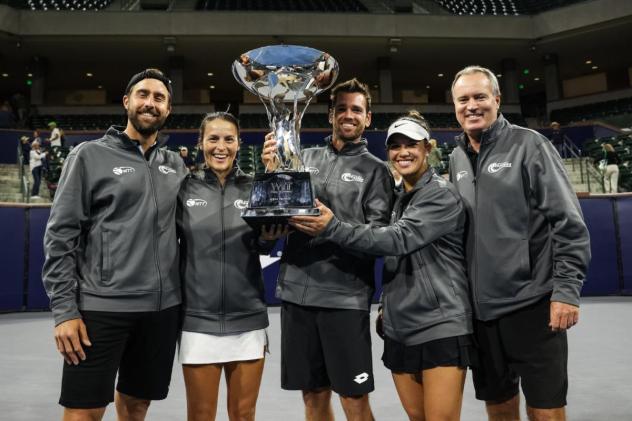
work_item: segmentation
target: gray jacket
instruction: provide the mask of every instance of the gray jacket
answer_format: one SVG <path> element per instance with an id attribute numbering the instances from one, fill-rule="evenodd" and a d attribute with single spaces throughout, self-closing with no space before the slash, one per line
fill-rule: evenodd
<path id="1" fill-rule="evenodd" d="M 468 157 L 465 134 L 457 137 L 458 146 L 450 155 L 450 176 L 466 204 L 469 222 L 466 254 L 476 317 L 481 320 L 492 320 L 533 303 L 545 295 L 552 293 L 551 300 L 579 306 L 580 292 L 590 258 L 589 236 L 576 195 L 569 181 L 560 157 L 547 139 L 535 131 L 510 124 L 500 114 L 497 121 L 483 133 L 475 172 Z"/>
<path id="2" fill-rule="evenodd" d="M 385 335 L 407 345 L 415 345 L 442 338 L 464 335 L 472 332 L 472 318 L 464 255 L 464 226 L 466 217 L 463 204 L 454 186 L 429 169 L 416 184 L 412 190 L 401 195 L 395 206 L 390 226 L 381 228 L 347 223 L 334 218 L 321 236 L 351 250 L 385 256 L 383 291 L 382 297 Z"/>
<path id="3" fill-rule="evenodd" d="M 287 237 L 282 257 L 276 292 L 277 298 L 301 305 L 332 308 L 368 310 L 374 290 L 374 257 L 364 253 L 352 252 L 321 238 L 314 238 L 295 231 Z M 333 211 L 343 221 L 358 224 L 372 224 L 380 226 L 388 224 L 393 198 L 393 180 L 387 165 L 369 152 L 365 142 L 346 144 L 339 153 L 328 141 L 326 146 L 304 150 L 302 155 L 306 168 L 310 173 L 316 197 Z"/>
<path id="4" fill-rule="evenodd" d="M 184 314 L 183 330 L 215 334 L 244 332 L 268 327 L 268 318 L 264 295 L 264 287 L 259 252 L 269 252 L 274 242 L 258 243 L 258 236 L 240 216 L 241 211 L 247 204 L 253 179 L 235 168 L 228 176 L 223 187 L 214 173 L 210 170 L 205 171 L 204 179 L 188 178 L 183 184 L 178 201 L 177 220 L 181 251 L 181 270 L 184 294 L 183 300 Z"/>
<path id="5" fill-rule="evenodd" d="M 55 324 L 81 316 L 79 310 L 130 312 L 156 311 L 180 304 L 181 298 L 175 218 L 177 196 L 181 183 L 187 172 L 178 154 L 161 148 L 163 141 L 159 141 L 143 155 L 135 143 L 124 134 L 121 127 L 112 127 L 98 140 L 83 143 L 72 150 L 66 159 L 52 207 L 44 238 L 45 260 L 43 268 L 43 283 L 51 302 Z"/>

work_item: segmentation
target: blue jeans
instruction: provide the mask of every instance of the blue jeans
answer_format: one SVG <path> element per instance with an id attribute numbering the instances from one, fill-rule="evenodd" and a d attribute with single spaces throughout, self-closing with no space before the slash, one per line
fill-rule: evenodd
<path id="1" fill-rule="evenodd" d="M 39 194 L 41 179 L 42 166 L 38 166 L 32 169 L 33 182 L 33 186 L 31 195 L 34 196 L 39 195 Z"/>

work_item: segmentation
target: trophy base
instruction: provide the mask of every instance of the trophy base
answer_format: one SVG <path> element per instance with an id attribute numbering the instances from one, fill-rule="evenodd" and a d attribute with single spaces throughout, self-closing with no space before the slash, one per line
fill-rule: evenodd
<path id="1" fill-rule="evenodd" d="M 255 174 L 249 200 L 248 205 L 241 213 L 241 217 L 253 228 L 260 230 L 261 226 L 282 225 L 287 225 L 289 217 L 296 216 L 317 216 L 321 213 L 314 205 L 314 199 L 310 176 L 310 172 L 300 172 L 284 171 L 286 172 L 262 173 Z"/>
<path id="2" fill-rule="evenodd" d="M 252 208 L 242 209 L 241 216 L 251 227 L 259 232 L 262 226 L 268 227 L 272 225 L 288 225 L 288 219 L 293 216 L 316 216 L 320 215 L 319 209 L 315 208 L 262 208 L 258 209 Z"/>

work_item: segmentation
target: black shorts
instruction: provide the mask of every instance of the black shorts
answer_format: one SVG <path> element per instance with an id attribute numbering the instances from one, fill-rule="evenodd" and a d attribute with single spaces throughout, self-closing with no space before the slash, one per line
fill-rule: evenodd
<path id="1" fill-rule="evenodd" d="M 536 303 L 495 320 L 484 322 L 475 320 L 475 335 L 479 348 L 479 367 L 472 370 L 477 399 L 496 402 L 503 402 L 518 394 L 521 385 L 527 403 L 531 408 L 544 409 L 559 408 L 565 406 L 568 385 L 567 368 L 568 353 L 566 332 L 553 332 L 548 325 L 550 317 L 550 296 L 548 295 Z"/>
<path id="2" fill-rule="evenodd" d="M 471 335 L 458 336 L 438 339 L 421 344 L 408 346 L 385 336 L 384 341 L 384 351 L 382 357 L 385 367 L 396 373 L 410 373 L 415 374 L 425 370 L 437 367 L 448 367 L 452 366 L 466 368 L 475 364 L 476 352 Z"/>
<path id="3" fill-rule="evenodd" d="M 333 309 L 316 307 L 301 306 L 283 301 L 281 311 L 281 383 L 283 389 L 310 391 L 326 388 L 330 388 L 341 396 L 358 396 L 366 394 L 374 390 L 372 364 L 369 312 L 361 310 Z"/>
<path id="4" fill-rule="evenodd" d="M 118 371 L 117 391 L 140 399 L 157 400 L 166 398 L 170 382 L 176 344 L 180 327 L 180 305 L 157 312 L 120 312 L 82 311 L 82 317 L 87 329 L 87 334 L 93 346 L 84 347 L 86 359 L 75 366 L 64 363 L 60 404 L 68 408 L 102 408 L 114 400 L 114 383 Z"/>

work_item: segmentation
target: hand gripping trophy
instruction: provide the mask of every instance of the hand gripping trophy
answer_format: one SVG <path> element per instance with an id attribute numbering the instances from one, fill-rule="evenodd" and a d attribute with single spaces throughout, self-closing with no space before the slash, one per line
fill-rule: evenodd
<path id="1" fill-rule="evenodd" d="M 286 224 L 288 218 L 294 215 L 317 215 L 319 210 L 314 207 L 314 197 L 309 172 L 305 171 L 300 152 L 300 135 L 301 119 L 312 98 L 332 86 L 338 76 L 338 62 L 328 54 L 308 47 L 288 45 L 278 45 L 259 48 L 242 54 L 232 65 L 234 78 L 248 90 L 259 97 L 265 106 L 269 121 L 277 143 L 277 159 L 279 166 L 272 172 L 256 174 L 253 185 L 248 206 L 240 215 L 253 227 L 275 224 Z"/>

